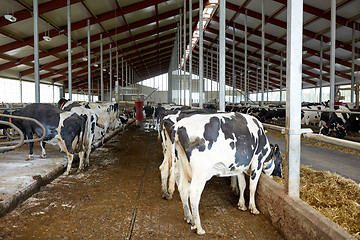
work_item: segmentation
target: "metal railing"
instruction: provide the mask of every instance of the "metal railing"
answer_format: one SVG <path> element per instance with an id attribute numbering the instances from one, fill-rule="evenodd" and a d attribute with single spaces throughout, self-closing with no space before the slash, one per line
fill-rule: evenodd
<path id="1" fill-rule="evenodd" d="M 39 138 L 32 139 L 28 140 L 24 140 L 24 136 L 21 130 L 16 126 L 12 123 L 7 121 L 0 121 L 0 125 L 1 124 L 7 125 L 15 129 L 15 131 L 19 133 L 20 137 L 19 141 L 14 141 L 0 142 L 0 145 L 9 145 L 17 143 L 15 144 L 17 145 L 9 146 L 0 146 L 0 153 L 1 153 L 13 150 L 19 147 L 25 143 L 39 142 L 44 140 L 42 139 L 44 139 L 46 135 L 46 131 L 43 125 L 37 120 L 32 118 L 19 116 L 4 114 L 0 113 L 0 117 L 4 117 L 13 118 L 31 121 L 38 125 L 42 128 L 43 132 L 42 136 Z"/>

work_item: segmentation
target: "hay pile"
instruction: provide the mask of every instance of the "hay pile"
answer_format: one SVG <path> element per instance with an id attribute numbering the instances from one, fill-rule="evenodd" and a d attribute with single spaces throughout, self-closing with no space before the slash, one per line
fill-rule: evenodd
<path id="1" fill-rule="evenodd" d="M 337 224 L 347 231 L 355 237 L 360 239 L 360 185 L 349 179 L 346 179 L 335 173 L 331 173 L 328 171 L 317 171 L 310 168 L 310 166 L 301 165 L 300 172 L 300 198 L 305 202 Z M 360 155 L 359 151 L 349 149 L 309 139 L 301 138 L 302 142 L 316 146 L 331 149 L 350 154 Z M 268 129 L 268 131 L 273 137 L 280 138 L 284 138 L 284 135 L 277 131 Z M 274 180 L 281 185 L 284 186 L 284 179 L 274 177 Z M 281 154 L 285 163 L 285 155 Z"/>
<path id="2" fill-rule="evenodd" d="M 300 174 L 300 198 L 305 202 L 337 224 L 357 238 L 360 239 L 360 186 L 350 179 L 346 179 L 335 173 L 331 173 L 327 171 L 317 171 L 310 168 L 310 166 L 301 165 Z M 274 177 L 274 180 L 281 185 L 284 186 L 284 180 L 278 177 Z"/>

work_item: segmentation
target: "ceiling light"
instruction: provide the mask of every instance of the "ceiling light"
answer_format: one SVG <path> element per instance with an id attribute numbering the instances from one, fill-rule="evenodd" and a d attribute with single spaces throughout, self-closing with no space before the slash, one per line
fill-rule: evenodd
<path id="1" fill-rule="evenodd" d="M 87 58 L 85 57 L 82 58 L 83 61 L 87 61 Z"/>
<path id="2" fill-rule="evenodd" d="M 43 39 L 48 42 L 51 41 L 51 37 L 46 35 L 45 36 L 44 34 Z"/>
<path id="3" fill-rule="evenodd" d="M 71 54 L 73 52 L 72 48 L 71 50 Z M 68 49 L 66 49 L 66 52 L 68 52 Z"/>
<path id="4" fill-rule="evenodd" d="M 94 67 L 98 67 L 98 63 L 97 65 L 95 62 Z"/>
<path id="5" fill-rule="evenodd" d="M 106 68 L 104 68 L 103 71 L 106 72 Z"/>
<path id="6" fill-rule="evenodd" d="M 303 55 L 307 54 L 307 51 L 305 49 L 302 53 Z"/>
<path id="7" fill-rule="evenodd" d="M 3 16 L 7 19 L 7 20 L 11 22 L 14 22 L 18 19 L 16 17 L 10 14 L 7 14 Z"/>

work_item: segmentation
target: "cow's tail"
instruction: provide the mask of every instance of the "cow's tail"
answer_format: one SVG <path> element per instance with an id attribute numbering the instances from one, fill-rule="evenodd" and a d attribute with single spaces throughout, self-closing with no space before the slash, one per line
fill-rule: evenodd
<path id="1" fill-rule="evenodd" d="M 170 174 L 169 179 L 169 183 L 168 190 L 170 195 L 172 195 L 174 193 L 175 189 L 175 160 L 176 155 L 175 150 L 175 144 L 174 137 L 176 130 L 176 128 L 174 128 L 173 132 L 172 130 L 172 134 L 171 141 L 172 139 L 171 161 Z"/>
<path id="2" fill-rule="evenodd" d="M 179 140 L 178 133 L 174 129 L 172 156 L 173 154 L 172 161 L 171 174 L 169 180 L 169 193 L 172 194 L 175 188 L 175 182 L 176 178 L 175 174 L 176 172 L 180 172 L 185 181 L 191 182 L 192 178 L 192 172 L 191 167 L 185 152 Z M 179 161 L 176 164 L 175 161 Z"/>
<path id="3" fill-rule="evenodd" d="M 176 144 L 179 157 L 179 165 L 181 165 L 182 172 L 185 174 L 184 176 L 187 181 L 190 182 L 191 182 L 192 178 L 192 169 L 190 165 L 190 158 L 189 160 L 182 145 L 179 140 L 178 135 L 177 133 L 175 136 L 175 138 Z"/>
<path id="4" fill-rule="evenodd" d="M 87 127 L 90 119 L 89 118 L 87 114 L 81 114 L 81 116 L 83 120 L 81 126 L 81 130 L 79 134 L 79 139 L 78 150 L 80 151 L 84 151 L 85 145 L 86 136 L 87 132 Z"/>

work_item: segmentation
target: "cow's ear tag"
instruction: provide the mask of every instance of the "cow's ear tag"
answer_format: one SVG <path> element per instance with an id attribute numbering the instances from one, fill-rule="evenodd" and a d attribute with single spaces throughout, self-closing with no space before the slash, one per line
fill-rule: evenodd
<path id="1" fill-rule="evenodd" d="M 265 133 L 268 133 L 267 129 L 266 131 L 265 129 Z"/>
<path id="2" fill-rule="evenodd" d="M 356 117 L 356 120 L 359 121 L 359 119 L 360 118 Z"/>

